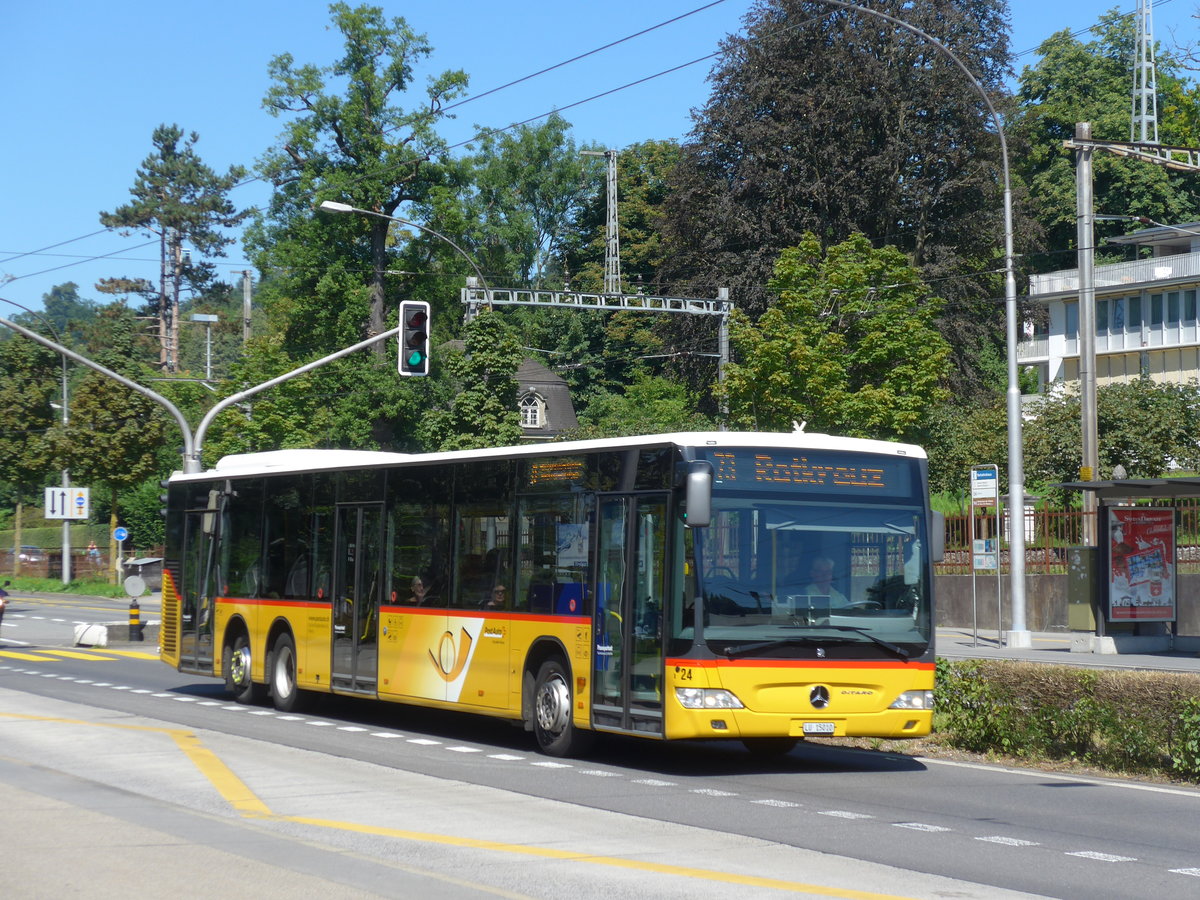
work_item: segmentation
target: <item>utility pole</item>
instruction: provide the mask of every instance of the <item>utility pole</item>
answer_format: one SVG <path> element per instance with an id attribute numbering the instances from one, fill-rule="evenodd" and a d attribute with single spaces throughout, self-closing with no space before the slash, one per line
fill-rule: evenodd
<path id="1" fill-rule="evenodd" d="M 607 150 L 602 152 L 594 151 L 581 151 L 581 156 L 602 157 L 607 160 L 606 195 L 606 233 L 604 283 L 603 291 L 607 294 L 618 294 L 622 293 L 621 280 L 618 215 L 617 178 L 617 164 L 618 150 Z"/>
<path id="2" fill-rule="evenodd" d="M 242 316 L 242 326 L 243 349 L 250 339 L 251 330 L 252 270 L 242 270 L 243 307 Z"/>

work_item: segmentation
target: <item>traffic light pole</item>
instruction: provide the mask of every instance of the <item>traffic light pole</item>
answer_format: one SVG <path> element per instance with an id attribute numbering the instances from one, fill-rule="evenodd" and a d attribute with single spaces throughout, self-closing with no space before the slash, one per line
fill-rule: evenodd
<path id="1" fill-rule="evenodd" d="M 184 441 L 183 458 L 183 471 L 190 474 L 202 471 L 201 455 L 203 438 L 214 417 L 226 408 L 258 393 L 364 348 L 398 335 L 400 327 L 391 329 L 298 368 L 274 379 L 221 400 L 205 415 L 194 434 L 182 412 L 167 398 L 35 332 L 7 319 L 0 318 L 0 324 L 78 363 L 101 373 L 163 406 L 175 420 L 179 427 Z"/>
<path id="2" fill-rule="evenodd" d="M 214 405 L 203 418 L 196 430 L 192 460 L 185 459 L 184 472 L 202 472 L 200 458 L 204 437 L 213 419 L 223 410 L 263 391 L 365 348 L 398 335 L 402 329 L 397 327 L 366 339 L 354 345 L 335 352 L 261 384 L 225 398 Z"/>

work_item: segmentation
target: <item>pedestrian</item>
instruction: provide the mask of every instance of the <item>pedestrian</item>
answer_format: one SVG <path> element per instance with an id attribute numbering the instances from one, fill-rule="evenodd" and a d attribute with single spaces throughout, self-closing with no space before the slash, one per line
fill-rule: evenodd
<path id="1" fill-rule="evenodd" d="M 88 557 L 94 562 L 98 562 L 100 555 L 98 548 L 94 540 L 89 542 L 87 550 Z"/>

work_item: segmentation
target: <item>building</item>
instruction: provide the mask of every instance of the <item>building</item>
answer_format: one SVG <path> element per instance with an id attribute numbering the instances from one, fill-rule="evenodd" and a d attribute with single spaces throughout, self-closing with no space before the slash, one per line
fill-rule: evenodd
<path id="1" fill-rule="evenodd" d="M 527 358 L 518 369 L 516 376 L 518 384 L 518 402 L 521 415 L 521 423 L 526 439 L 534 441 L 550 441 L 564 431 L 575 428 L 578 424 L 569 389 L 565 381 L 542 364 Z"/>
<path id="2" fill-rule="evenodd" d="M 1144 377 L 1163 383 L 1184 383 L 1200 379 L 1200 325 L 1197 321 L 1197 292 L 1200 288 L 1200 224 L 1153 227 L 1107 241 L 1150 253 L 1149 257 L 1094 267 L 1097 387 Z M 1048 306 L 1048 324 L 1029 331 L 1017 350 L 1019 366 L 1037 370 L 1039 392 L 1079 387 L 1079 349 L 1078 268 L 1031 276 L 1029 299 Z"/>

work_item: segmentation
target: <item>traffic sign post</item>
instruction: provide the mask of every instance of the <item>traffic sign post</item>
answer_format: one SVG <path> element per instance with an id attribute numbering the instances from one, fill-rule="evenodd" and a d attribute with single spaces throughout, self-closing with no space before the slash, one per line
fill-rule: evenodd
<path id="1" fill-rule="evenodd" d="M 123 574 L 123 542 L 128 539 L 129 533 L 126 528 L 118 526 L 112 531 L 112 538 L 118 545 L 117 553 L 114 558 L 114 569 L 119 575 Z"/>
<path id="2" fill-rule="evenodd" d="M 996 571 L 998 647 L 1003 645 L 1002 603 L 1000 573 L 1001 556 L 999 490 L 998 467 L 994 465 L 973 466 L 970 472 L 971 496 L 971 509 L 969 514 L 972 565 L 973 637 L 974 646 L 978 646 L 978 615 L 976 589 L 977 573 L 981 571 Z M 992 538 L 976 538 L 976 511 L 984 511 L 991 509 L 994 517 L 994 532 Z"/>

